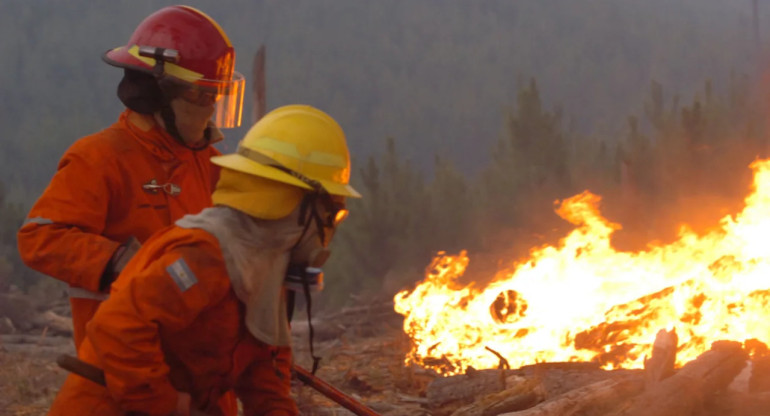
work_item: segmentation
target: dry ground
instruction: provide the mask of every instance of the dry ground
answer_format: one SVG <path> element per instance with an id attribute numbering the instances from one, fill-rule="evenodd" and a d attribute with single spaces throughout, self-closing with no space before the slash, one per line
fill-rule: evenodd
<path id="1" fill-rule="evenodd" d="M 408 340 L 401 330 L 398 316 L 391 311 L 384 320 L 381 314 L 370 318 L 359 310 L 350 315 L 332 317 L 333 324 L 320 324 L 316 326 L 316 354 L 323 357 L 317 376 L 346 393 L 360 400 L 383 415 L 394 416 L 412 416 L 429 415 L 420 407 L 420 396 L 434 376 L 422 370 L 405 366 L 403 360 L 409 345 Z M 41 416 L 45 414 L 66 375 L 54 362 L 58 354 L 75 352 L 68 338 L 27 334 L 32 342 L 20 345 L 0 342 L 0 416 Z M 312 389 L 297 382 L 292 390 L 303 415 L 318 416 L 342 416 L 351 414 Z M 308 351 L 306 322 L 295 322 L 295 356 L 297 364 L 309 369 L 311 361 Z"/>
<path id="2" fill-rule="evenodd" d="M 0 415 L 6 416 L 32 416 L 45 415 L 48 408 L 58 388 L 66 377 L 65 371 L 57 367 L 52 349 L 41 345 L 30 344 L 21 349 L 10 350 L 6 345 L 0 345 Z M 62 353 L 74 353 L 74 346 L 60 348 Z"/>

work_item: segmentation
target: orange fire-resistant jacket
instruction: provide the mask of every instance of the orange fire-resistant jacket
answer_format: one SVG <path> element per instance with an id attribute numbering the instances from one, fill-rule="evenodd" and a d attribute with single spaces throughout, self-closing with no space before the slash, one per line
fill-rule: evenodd
<path id="1" fill-rule="evenodd" d="M 81 345 L 85 326 L 106 294 L 98 292 L 100 279 L 111 257 L 118 247 L 132 236 L 143 242 L 155 232 L 189 213 L 196 213 L 211 205 L 211 195 L 220 171 L 208 159 L 219 152 L 211 146 L 201 151 L 193 151 L 181 145 L 148 117 L 126 109 L 115 124 L 104 130 L 76 141 L 64 154 L 49 185 L 33 207 L 17 236 L 19 250 L 22 258 L 29 267 L 69 284 L 76 346 Z M 144 186 L 153 183 L 165 186 L 169 192 Z M 172 190 L 171 184 L 177 186 L 178 194 Z"/>
<path id="2" fill-rule="evenodd" d="M 104 370 L 108 388 L 101 387 L 76 375 L 67 378 L 50 411 L 49 416 L 82 415 L 118 416 L 128 412 L 143 412 L 148 415 L 168 415 L 174 410 L 179 390 L 190 393 L 193 406 L 213 416 L 223 414 L 217 403 L 224 391 L 233 390 L 242 401 L 245 416 L 293 416 L 299 413 L 290 395 L 291 347 L 274 347 L 260 342 L 251 335 L 244 322 L 245 308 L 233 291 L 218 241 L 214 236 L 200 229 L 187 229 L 173 226 L 165 229 L 148 240 L 112 286 L 111 296 L 100 307 L 87 327 L 87 337 L 80 351 L 80 358 Z"/>

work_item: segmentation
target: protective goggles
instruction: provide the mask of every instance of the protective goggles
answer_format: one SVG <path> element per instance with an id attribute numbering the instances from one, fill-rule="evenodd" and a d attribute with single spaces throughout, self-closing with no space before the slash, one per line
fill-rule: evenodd
<path id="1" fill-rule="evenodd" d="M 312 188 L 314 192 L 307 195 L 302 204 L 299 219 L 302 224 L 310 213 L 322 227 L 331 228 L 335 228 L 345 220 L 349 213 L 344 202 L 339 200 L 335 200 L 332 195 L 327 192 L 321 183 L 293 170 L 281 165 L 275 164 L 269 165 L 295 177 Z M 323 206 L 323 212 L 319 212 L 315 206 L 315 201 L 320 201 Z"/>
<path id="2" fill-rule="evenodd" d="M 334 201 L 328 194 L 320 198 L 321 202 L 324 206 L 324 212 L 319 214 L 322 225 L 327 228 L 335 228 L 345 220 L 348 216 L 349 212 L 346 208 L 344 203 L 338 201 Z"/>

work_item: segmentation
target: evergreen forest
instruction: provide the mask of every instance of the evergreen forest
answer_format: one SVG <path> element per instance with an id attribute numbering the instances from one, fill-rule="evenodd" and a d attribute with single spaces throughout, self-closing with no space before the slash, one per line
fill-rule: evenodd
<path id="1" fill-rule="evenodd" d="M 554 213 L 554 203 L 587 190 L 602 197 L 602 214 L 623 226 L 612 241 L 619 250 L 640 250 L 650 242 L 675 239 L 678 223 L 689 223 L 697 230 L 714 226 L 722 216 L 739 211 L 751 182 L 750 161 L 769 156 L 768 126 L 770 3 L 761 1 L 754 15 L 751 0 L 482 0 L 366 0 L 191 0 L 186 3 L 201 9 L 220 23 L 237 49 L 237 69 L 246 75 L 249 92 L 254 54 L 262 44 L 267 50 L 267 109 L 291 103 L 313 104 L 331 114 L 345 129 L 353 161 L 353 184 L 365 197 L 348 203 L 351 214 L 338 233 L 326 272 L 326 290 L 319 300 L 324 307 L 337 308 L 366 297 L 387 297 L 421 279 L 436 252 L 468 250 L 471 260 L 468 279 L 484 280 L 501 264 L 524 257 L 532 246 L 555 243 L 572 227 Z M 124 44 L 142 18 L 171 2 L 144 0 L 85 1 L 0 0 L 0 199 L 0 290 L 12 284 L 26 290 L 47 280 L 22 266 L 16 251 L 15 232 L 55 171 L 58 159 L 75 140 L 112 124 L 122 108 L 114 92 L 122 72 L 100 61 L 103 51 Z M 224 152 L 232 152 L 252 121 L 252 97 L 247 93 L 243 127 L 225 131 L 226 140 L 218 146 Z"/>

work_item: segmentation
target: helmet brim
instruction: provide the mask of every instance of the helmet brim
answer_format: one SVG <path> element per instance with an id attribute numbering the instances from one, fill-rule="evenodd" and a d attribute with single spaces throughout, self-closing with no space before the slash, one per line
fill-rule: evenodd
<path id="1" fill-rule="evenodd" d="M 313 188 L 293 176 L 278 169 L 258 163 L 238 154 L 226 154 L 228 155 L 215 156 L 211 157 L 212 163 L 219 166 L 235 170 L 240 172 L 265 178 L 277 181 L 308 190 L 312 190 Z"/>
<path id="2" fill-rule="evenodd" d="M 117 67 L 138 70 L 146 72 L 152 72 L 152 67 L 130 54 L 125 46 L 120 46 L 106 51 L 102 56 L 102 60 L 108 64 Z"/>
<path id="3" fill-rule="evenodd" d="M 219 166 L 235 170 L 240 172 L 265 178 L 288 184 L 294 186 L 307 190 L 312 190 L 313 188 L 307 184 L 291 175 L 279 169 L 259 163 L 239 154 L 235 153 L 226 155 L 214 156 L 211 159 L 212 163 Z M 361 194 L 348 184 L 343 184 L 326 180 L 318 180 L 323 187 L 329 194 L 355 198 L 361 198 Z"/>
<path id="4" fill-rule="evenodd" d="M 362 198 L 361 194 L 349 185 L 347 184 L 340 184 L 340 183 L 323 180 L 318 180 L 324 188 L 329 194 L 355 198 Z"/>

